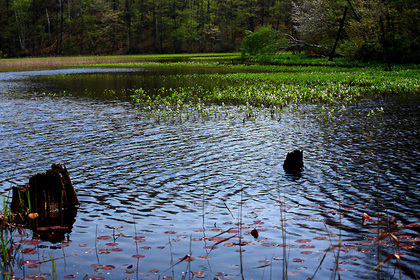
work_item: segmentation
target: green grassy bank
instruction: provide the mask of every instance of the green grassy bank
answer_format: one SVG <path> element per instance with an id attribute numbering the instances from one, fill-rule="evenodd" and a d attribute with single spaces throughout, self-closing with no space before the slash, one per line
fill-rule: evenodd
<path id="1" fill-rule="evenodd" d="M 156 55 L 137 55 L 93 56 L 74 56 L 52 57 L 39 57 L 27 58 L 5 59 L 0 59 L 0 72 L 25 71 L 50 69 L 54 69 L 66 67 L 93 66 L 106 67 L 114 67 L 120 64 L 130 64 L 134 62 L 172 61 L 186 60 L 231 59 L 236 59 L 241 55 L 237 53 L 220 53 L 216 54 L 210 53 L 208 54 L 178 54 Z"/>
<path id="2" fill-rule="evenodd" d="M 210 114 L 209 105 L 225 106 L 238 105 L 248 108 L 263 108 L 271 110 L 277 110 L 289 104 L 316 103 L 329 104 L 343 104 L 367 98 L 419 95 L 420 91 L 420 65 L 392 65 L 392 71 L 386 71 L 386 65 L 379 63 L 363 63 L 340 58 L 331 62 L 324 58 L 309 58 L 301 54 L 283 53 L 277 56 L 268 63 L 264 64 L 242 61 L 239 53 L 226 53 L 222 54 L 193 54 L 81 57 L 44 58 L 5 60 L 0 60 L 0 70 L 11 71 L 18 69 L 42 69 L 76 67 L 136 68 L 155 69 L 212 69 L 211 74 L 186 74 L 166 75 L 165 80 L 185 80 L 188 85 L 175 88 L 159 88 L 152 92 L 139 88 L 124 88 L 125 96 L 131 96 L 133 102 L 139 106 L 139 110 L 145 110 L 155 112 L 169 111 L 173 115 L 182 115 L 186 112 L 197 110 L 205 114 Z M 70 79 L 65 75 L 47 78 L 58 79 Z M 77 76 L 72 75 L 71 79 L 77 80 Z M 84 78 L 82 73 L 79 78 Z"/>
<path id="3" fill-rule="evenodd" d="M 184 105 L 202 104 L 201 108 L 209 104 L 226 105 L 243 105 L 255 107 L 280 108 L 288 104 L 315 103 L 340 104 L 360 100 L 365 98 L 418 95 L 420 91 L 420 65 L 393 65 L 393 71 L 385 71 L 385 64 L 375 63 L 362 63 L 348 60 L 343 58 L 330 62 L 323 58 L 308 58 L 302 55 L 294 55 L 289 53 L 281 55 L 267 65 L 255 64 L 248 62 L 241 63 L 239 57 L 213 62 L 210 55 L 206 61 L 200 60 L 194 60 L 179 62 L 131 62 L 115 64 L 101 64 L 95 66 L 102 67 L 133 67 L 158 69 L 170 67 L 189 68 L 213 68 L 220 69 L 220 73 L 210 74 L 175 75 L 165 79 L 188 79 L 196 82 L 193 86 L 176 88 L 160 88 L 157 94 L 151 94 L 141 89 L 129 89 L 134 101 L 149 108 L 169 107 L 175 110 L 181 110 Z M 204 86 L 209 83 L 218 85 L 210 90 Z"/>

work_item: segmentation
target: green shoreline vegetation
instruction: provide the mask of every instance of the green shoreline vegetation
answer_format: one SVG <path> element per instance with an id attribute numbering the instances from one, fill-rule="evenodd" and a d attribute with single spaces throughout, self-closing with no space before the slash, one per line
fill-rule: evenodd
<path id="1" fill-rule="evenodd" d="M 42 70 L 75 67 L 116 67 L 120 64 L 145 63 L 149 62 L 164 61 L 193 60 L 237 59 L 240 55 L 239 53 L 205 53 L 203 54 L 164 54 L 135 55 L 91 56 L 73 56 L 51 57 L 14 58 L 8 59 L 0 59 L 0 72 L 30 71 L 35 70 Z"/>
<path id="2" fill-rule="evenodd" d="M 244 60 L 239 53 L 207 54 L 157 55 L 112 56 L 98 57 L 81 57 L 20 59 L 6 60 L 10 64 L 4 69 L 4 60 L 0 62 L 0 69 L 4 71 L 23 68 L 27 70 L 42 68 L 46 69 L 83 67 L 98 68 L 117 68 L 162 70 L 167 69 L 212 69 L 214 74 L 187 74 L 165 75 L 164 80 L 185 80 L 190 85 L 173 88 L 158 88 L 153 92 L 140 88 L 132 88 L 122 89 L 123 93 L 116 93 L 114 89 L 107 89 L 104 95 L 118 99 L 118 96 L 130 96 L 130 101 L 136 105 L 138 112 L 150 113 L 156 119 L 168 118 L 172 120 L 185 120 L 195 113 L 202 117 L 214 116 L 223 114 L 229 118 L 236 118 L 236 114 L 227 114 L 226 106 L 236 106 L 243 120 L 254 119 L 258 112 L 264 111 L 266 116 L 277 117 L 282 108 L 291 104 L 296 105 L 312 103 L 338 106 L 344 108 L 348 103 L 368 98 L 403 96 L 414 96 L 420 94 L 420 66 L 416 64 L 395 64 L 392 71 L 386 71 L 385 63 L 375 62 L 363 63 L 344 58 L 338 58 L 331 62 L 324 58 L 309 58 L 303 54 L 295 54 L 291 53 L 280 53 L 263 62 L 253 61 L 249 58 Z M 88 78 L 85 74 L 44 76 L 39 79 L 59 79 L 75 81 Z M 220 106 L 226 109 L 220 113 Z M 213 85 L 210 89 L 207 84 Z M 92 94 L 86 91 L 87 96 Z"/>

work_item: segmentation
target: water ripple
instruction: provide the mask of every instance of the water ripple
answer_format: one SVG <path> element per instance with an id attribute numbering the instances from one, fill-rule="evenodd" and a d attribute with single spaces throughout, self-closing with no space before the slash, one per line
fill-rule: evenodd
<path id="1" fill-rule="evenodd" d="M 420 177 L 418 124 L 420 120 L 418 105 L 392 102 L 382 104 L 389 113 L 377 118 L 355 118 L 351 116 L 335 121 L 323 121 L 312 117 L 310 108 L 303 114 L 285 111 L 280 122 L 266 121 L 245 124 L 225 121 L 205 122 L 192 122 L 178 125 L 158 124 L 138 120 L 129 104 L 97 101 L 73 98 L 11 98 L 2 96 L 0 108 L 0 161 L 1 193 L 6 195 L 11 185 L 10 180 L 25 183 L 31 174 L 45 171 L 53 162 L 64 163 L 69 170 L 81 203 L 75 228 L 82 232 L 95 232 L 92 224 L 109 226 L 140 221 L 144 231 L 156 231 L 159 227 L 170 228 L 174 225 L 191 231 L 200 225 L 204 214 L 209 222 L 221 224 L 231 216 L 226 207 L 237 217 L 240 203 L 247 207 L 266 212 L 266 222 L 279 220 L 280 201 L 284 201 L 294 231 L 288 234 L 295 236 L 323 232 L 321 220 L 332 226 L 341 225 L 343 236 L 348 240 L 358 240 L 361 232 L 367 234 L 368 229 L 360 229 L 361 214 L 366 211 L 374 215 L 377 206 L 407 223 L 418 222 L 419 189 Z M 305 170 L 300 177 L 285 175 L 281 167 L 286 154 L 296 148 L 304 149 Z M 258 212 L 246 213 L 250 219 L 258 217 Z M 271 238 L 279 237 L 273 232 Z"/>

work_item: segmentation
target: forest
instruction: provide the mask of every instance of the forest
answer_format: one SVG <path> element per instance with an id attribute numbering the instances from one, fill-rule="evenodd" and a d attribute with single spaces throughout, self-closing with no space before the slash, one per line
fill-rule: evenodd
<path id="1" fill-rule="evenodd" d="M 420 62 L 420 2 L 416 0 L 0 0 L 0 57 L 5 58 L 30 56 L 91 55 L 120 54 L 225 52 L 240 51 L 244 38 L 264 28 L 276 31 L 274 49 L 279 50 L 297 46 L 299 51 L 304 50 L 310 53 L 317 53 L 328 48 L 348 57 L 363 60 L 373 59 L 415 63 Z"/>

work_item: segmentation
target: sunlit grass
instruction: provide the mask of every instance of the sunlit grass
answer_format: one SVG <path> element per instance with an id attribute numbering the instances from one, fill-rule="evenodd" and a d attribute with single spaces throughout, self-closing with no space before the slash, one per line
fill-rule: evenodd
<path id="1" fill-rule="evenodd" d="M 73 67 L 77 66 L 81 67 L 85 66 L 94 67 L 121 67 L 121 64 L 128 64 L 123 67 L 135 67 L 134 62 L 169 61 L 175 61 L 180 60 L 184 61 L 199 60 L 216 60 L 220 59 L 225 60 L 237 59 L 240 55 L 239 53 L 209 53 L 205 54 L 176 54 L 128 55 L 100 56 L 74 56 L 52 57 L 23 58 L 9 59 L 0 59 L 0 72 L 37 70 L 42 69 L 53 69 L 65 67 Z"/>
<path id="2" fill-rule="evenodd" d="M 159 79 L 167 85 L 152 89 L 138 88 L 125 88 L 121 90 L 108 89 L 101 95 L 111 98 L 131 97 L 130 101 L 135 103 L 139 112 L 151 112 L 155 115 L 163 115 L 175 118 L 182 116 L 188 119 L 192 112 L 200 112 L 201 116 L 211 116 L 216 110 L 214 106 L 238 106 L 244 120 L 253 117 L 255 112 L 270 110 L 269 115 L 274 115 L 285 106 L 312 103 L 342 105 L 367 98 L 380 97 L 416 95 L 420 94 L 420 67 L 416 65 L 393 65 L 393 71 L 386 71 L 382 63 L 362 63 L 343 58 L 338 58 L 331 62 L 324 58 L 309 58 L 301 54 L 283 53 L 274 58 L 268 65 L 253 64 L 248 61 L 240 61 L 240 53 L 225 53 L 221 54 L 186 54 L 76 57 L 42 58 L 7 60 L 0 60 L 0 69 L 31 69 L 31 67 L 86 67 L 139 69 L 171 71 L 179 70 L 178 74 L 159 75 Z M 50 79 L 65 80 L 74 83 L 88 79 L 98 79 L 98 74 L 106 80 L 106 73 L 94 74 L 60 75 L 39 77 L 42 79 Z M 208 69 L 210 74 L 193 74 L 198 70 Z M 143 75 L 138 75 L 138 84 L 142 84 L 144 79 Z M 89 95 L 96 95 L 89 90 L 84 92 Z M 4 66 L 10 63 L 8 68 Z"/>
<path id="3" fill-rule="evenodd" d="M 211 104 L 250 105 L 261 107 L 283 106 L 292 103 L 337 103 L 353 101 L 369 97 L 388 96 L 417 95 L 420 91 L 420 71 L 416 69 L 397 70 L 389 72 L 378 69 L 366 68 L 350 68 L 319 66 L 268 66 L 220 65 L 214 62 L 176 62 L 172 63 L 150 62 L 133 62 L 108 65 L 102 63 L 103 67 L 139 68 L 154 69 L 167 69 L 210 68 L 214 71 L 220 70 L 220 73 L 210 74 L 177 74 L 161 76 L 162 80 L 172 84 L 188 84 L 188 86 L 180 86 L 173 88 L 156 88 L 152 93 L 140 88 L 129 88 L 124 90 L 131 94 L 135 103 L 149 105 L 155 104 L 168 105 L 176 105 L 180 103 L 201 102 L 207 105 Z M 64 79 L 73 80 L 89 78 L 93 75 L 69 75 L 46 77 L 46 79 Z M 138 79 L 143 79 L 140 74 Z"/>
<path id="4" fill-rule="evenodd" d="M 314 67 L 255 66 L 247 68 L 250 72 L 197 75 L 199 74 L 166 76 L 165 80 L 174 79 L 180 80 L 187 79 L 198 83 L 190 87 L 162 88 L 153 93 L 148 92 L 143 89 L 129 89 L 134 102 L 141 108 L 155 112 L 159 110 L 174 112 L 178 115 L 182 115 L 186 108 L 190 110 L 192 106 L 200 105 L 200 109 L 215 105 L 222 106 L 226 105 L 245 106 L 246 110 L 251 110 L 255 112 L 255 108 L 270 109 L 278 110 L 291 104 L 305 104 L 310 103 L 344 105 L 350 102 L 354 102 L 365 98 L 416 95 L 420 93 L 420 77 L 418 69 L 410 69 L 387 72 L 382 70 L 362 69 L 353 68 L 349 69 L 342 68 Z M 265 69 L 267 72 L 255 72 L 255 69 Z M 205 86 L 208 84 L 217 85 L 210 88 Z"/>

